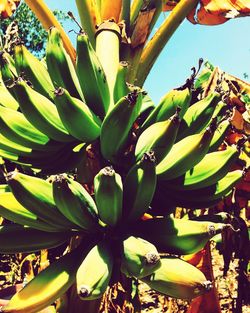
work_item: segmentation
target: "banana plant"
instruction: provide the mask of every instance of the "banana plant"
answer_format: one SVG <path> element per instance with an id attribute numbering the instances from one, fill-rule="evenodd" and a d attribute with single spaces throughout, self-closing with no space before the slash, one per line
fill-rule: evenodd
<path id="1" fill-rule="evenodd" d="M 198 4 L 198 0 L 180 0 L 149 42 L 147 41 L 162 10 L 163 1 L 146 1 L 134 0 L 130 7 L 130 1 L 90 0 L 76 1 L 80 18 L 76 49 L 43 0 L 25 0 L 48 31 L 45 63 L 33 56 L 18 39 L 12 56 L 3 50 L 0 56 L 2 94 L 8 99 L 0 105 L 0 155 L 3 159 L 4 182 L 1 186 L 0 199 L 0 215 L 16 224 L 0 226 L 0 253 L 34 252 L 67 244 L 68 248 L 64 255 L 36 276 L 2 308 L 1 312 L 39 312 L 66 293 L 69 298 L 66 312 L 99 312 L 102 297 L 124 280 L 141 280 L 157 291 L 176 298 L 191 299 L 209 291 L 212 286 L 201 271 L 180 258 L 181 255 L 199 252 L 211 238 L 225 229 L 236 230 L 223 218 L 215 221 L 200 221 L 178 220 L 173 217 L 176 207 L 182 206 L 193 210 L 212 207 L 226 197 L 231 195 L 232 189 L 246 174 L 247 168 L 231 170 L 231 165 L 240 158 L 248 138 L 243 138 L 234 148 L 224 151 L 214 152 L 214 143 L 223 142 L 226 133 L 217 130 L 223 122 L 231 117 L 231 110 L 222 111 L 227 105 L 227 92 L 233 88 L 229 83 L 223 86 L 223 80 L 216 80 L 215 86 L 210 87 L 210 77 L 218 73 L 216 68 L 205 78 L 194 71 L 183 85 L 166 93 L 156 106 L 143 88 L 144 81 L 157 58 L 169 39 L 180 24 Z M 161 258 L 160 252 L 176 255 Z"/>

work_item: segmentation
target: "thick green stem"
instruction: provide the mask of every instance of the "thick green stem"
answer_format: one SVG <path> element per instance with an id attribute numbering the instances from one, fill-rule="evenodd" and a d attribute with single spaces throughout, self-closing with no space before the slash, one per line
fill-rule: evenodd
<path id="1" fill-rule="evenodd" d="M 138 84 L 135 80 L 142 52 L 145 44 L 152 31 L 152 30 L 160 15 L 162 10 L 162 0 L 152 0 L 148 1 L 146 6 L 144 1 L 135 0 L 132 4 L 131 11 L 131 26 L 130 30 L 129 35 L 131 35 L 131 45 L 125 60 L 129 62 L 129 71 L 127 81 L 131 83 Z M 143 12 L 140 12 L 142 8 L 143 8 Z"/>
<path id="2" fill-rule="evenodd" d="M 96 26 L 100 24 L 101 22 L 100 9 L 99 5 L 101 4 L 95 0 L 75 0 L 83 29 L 88 35 L 91 43 L 95 48 L 95 38 Z"/>
<path id="3" fill-rule="evenodd" d="M 131 11 L 130 18 L 131 24 L 135 24 L 134 23 L 143 5 L 144 1 L 145 0 L 134 0 L 132 3 L 131 7 Z"/>
<path id="4" fill-rule="evenodd" d="M 126 28 L 127 33 L 129 33 L 130 25 L 130 1 L 124 0 L 123 0 L 121 12 L 119 20 L 125 22 Z"/>
<path id="5" fill-rule="evenodd" d="M 157 31 L 153 37 L 148 43 L 143 52 L 141 56 L 139 67 L 137 73 L 136 82 L 138 86 L 142 86 L 144 83 L 148 75 L 156 60 L 168 41 L 182 22 L 194 7 L 198 4 L 199 0 L 181 0 L 176 6 L 170 14 Z"/>

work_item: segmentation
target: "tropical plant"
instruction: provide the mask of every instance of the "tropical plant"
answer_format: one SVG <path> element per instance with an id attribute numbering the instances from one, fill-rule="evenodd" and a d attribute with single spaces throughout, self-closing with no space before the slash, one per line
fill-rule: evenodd
<path id="1" fill-rule="evenodd" d="M 182 206 L 192 210 L 211 207 L 232 192 L 232 187 L 245 176 L 246 169 L 231 170 L 231 166 L 241 158 L 247 138 L 243 138 L 238 144 L 221 151 L 215 151 L 225 137 L 224 126 L 230 127 L 231 108 L 227 104 L 229 83 L 225 88 L 223 79 L 217 80 L 213 87 L 209 85 L 211 73 L 205 75 L 206 69 L 198 76 L 195 70 L 185 84 L 165 94 L 158 105 L 154 104 L 143 88 L 143 84 L 150 70 L 167 41 L 183 20 L 199 1 L 180 1 L 150 41 L 146 42 L 162 10 L 162 1 L 133 1 L 131 7 L 129 1 L 76 1 L 81 21 L 77 38 L 76 51 L 60 25 L 42 0 L 25 0 L 48 31 L 46 50 L 46 64 L 31 54 L 21 41 L 15 45 L 13 58 L 4 50 L 1 54 L 1 61 L 0 155 L 3 159 L 2 169 L 5 181 L 1 186 L 0 201 L 0 214 L 15 224 L 0 226 L 0 253 L 28 253 L 60 246 L 67 243 L 67 252 L 35 277 L 2 308 L 1 312 L 38 312 L 55 301 L 70 289 L 67 312 L 98 312 L 101 299 L 110 288 L 124 281 L 124 277 L 129 277 L 128 281 L 141 280 L 157 291 L 176 298 L 191 299 L 211 290 L 212 284 L 199 269 L 183 260 L 179 256 L 200 251 L 210 238 L 226 229 L 235 230 L 226 221 L 223 215 L 213 217 L 214 221 L 199 221 L 178 219 L 173 216 L 176 207 Z"/>
<path id="2" fill-rule="evenodd" d="M 34 14 L 24 2 L 23 2 L 11 17 L 7 19 L 0 19 L 0 33 L 2 40 L 2 48 L 10 52 L 12 47 L 12 42 L 16 40 L 16 36 L 20 36 L 26 47 L 39 58 L 43 57 L 45 53 L 45 45 L 47 37 L 47 33 L 39 21 Z M 69 19 L 69 16 L 60 10 L 57 10 L 53 12 L 58 20 L 62 23 Z"/>

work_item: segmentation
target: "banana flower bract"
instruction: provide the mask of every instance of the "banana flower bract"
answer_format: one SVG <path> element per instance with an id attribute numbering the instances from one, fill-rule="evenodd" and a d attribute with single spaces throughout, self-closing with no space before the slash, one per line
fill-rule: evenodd
<path id="1" fill-rule="evenodd" d="M 217 25 L 222 24 L 233 18 L 246 16 L 250 15 L 250 0 L 201 0 L 197 6 L 197 7 L 193 9 L 187 17 L 190 22 L 194 24 L 211 25 Z M 162 11 L 171 11 L 180 0 L 163 0 Z"/>

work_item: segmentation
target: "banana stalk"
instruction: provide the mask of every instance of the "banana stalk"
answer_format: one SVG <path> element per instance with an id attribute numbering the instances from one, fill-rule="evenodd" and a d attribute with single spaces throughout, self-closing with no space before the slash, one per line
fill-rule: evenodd
<path id="1" fill-rule="evenodd" d="M 96 36 L 96 52 L 103 67 L 107 80 L 110 92 L 110 95 L 113 95 L 113 92 L 116 80 L 117 73 L 119 65 L 119 57 L 120 35 L 120 28 L 115 22 L 107 21 L 100 25 L 97 31 Z M 111 97 L 110 101 L 111 107 L 113 103 L 113 99 Z"/>
<path id="2" fill-rule="evenodd" d="M 137 85 L 141 87 L 144 83 L 149 73 L 160 53 L 165 46 L 168 41 L 179 26 L 192 9 L 196 6 L 199 1 L 197 0 L 191 0 L 187 1 L 185 0 L 181 0 L 176 6 L 168 17 L 163 23 L 152 38 L 144 49 L 141 56 L 139 67 L 137 73 Z"/>
<path id="3" fill-rule="evenodd" d="M 75 1 L 77 6 L 82 26 L 84 30 L 88 35 L 90 41 L 93 47 L 95 47 L 95 38 L 96 26 L 100 24 L 101 23 L 100 8 L 100 0 L 77 0 Z"/>
<path id="4" fill-rule="evenodd" d="M 76 57 L 76 52 L 69 38 L 65 32 L 63 28 L 52 12 L 48 7 L 43 0 L 25 0 L 26 3 L 36 16 L 46 30 L 53 26 L 57 28 L 60 32 L 64 46 L 71 59 L 73 63 L 75 63 Z"/>
<path id="5" fill-rule="evenodd" d="M 131 48 L 127 56 L 125 52 L 124 59 L 128 61 L 130 65 L 130 68 L 127 81 L 131 83 L 135 83 L 137 85 L 136 77 L 138 69 L 141 56 L 146 42 L 151 33 L 152 30 L 162 11 L 162 0 L 149 0 L 145 5 L 145 1 L 135 0 L 132 4 L 131 10 L 129 35 L 131 38 Z"/>
<path id="6" fill-rule="evenodd" d="M 122 6 L 120 14 L 119 21 L 124 21 L 125 23 L 127 33 L 128 31 L 129 33 L 130 23 L 130 1 L 124 0 L 122 0 Z"/>
<path id="7" fill-rule="evenodd" d="M 144 0 L 134 0 L 132 3 L 131 8 L 131 10 L 130 19 L 132 25 L 135 21 L 144 3 Z"/>

